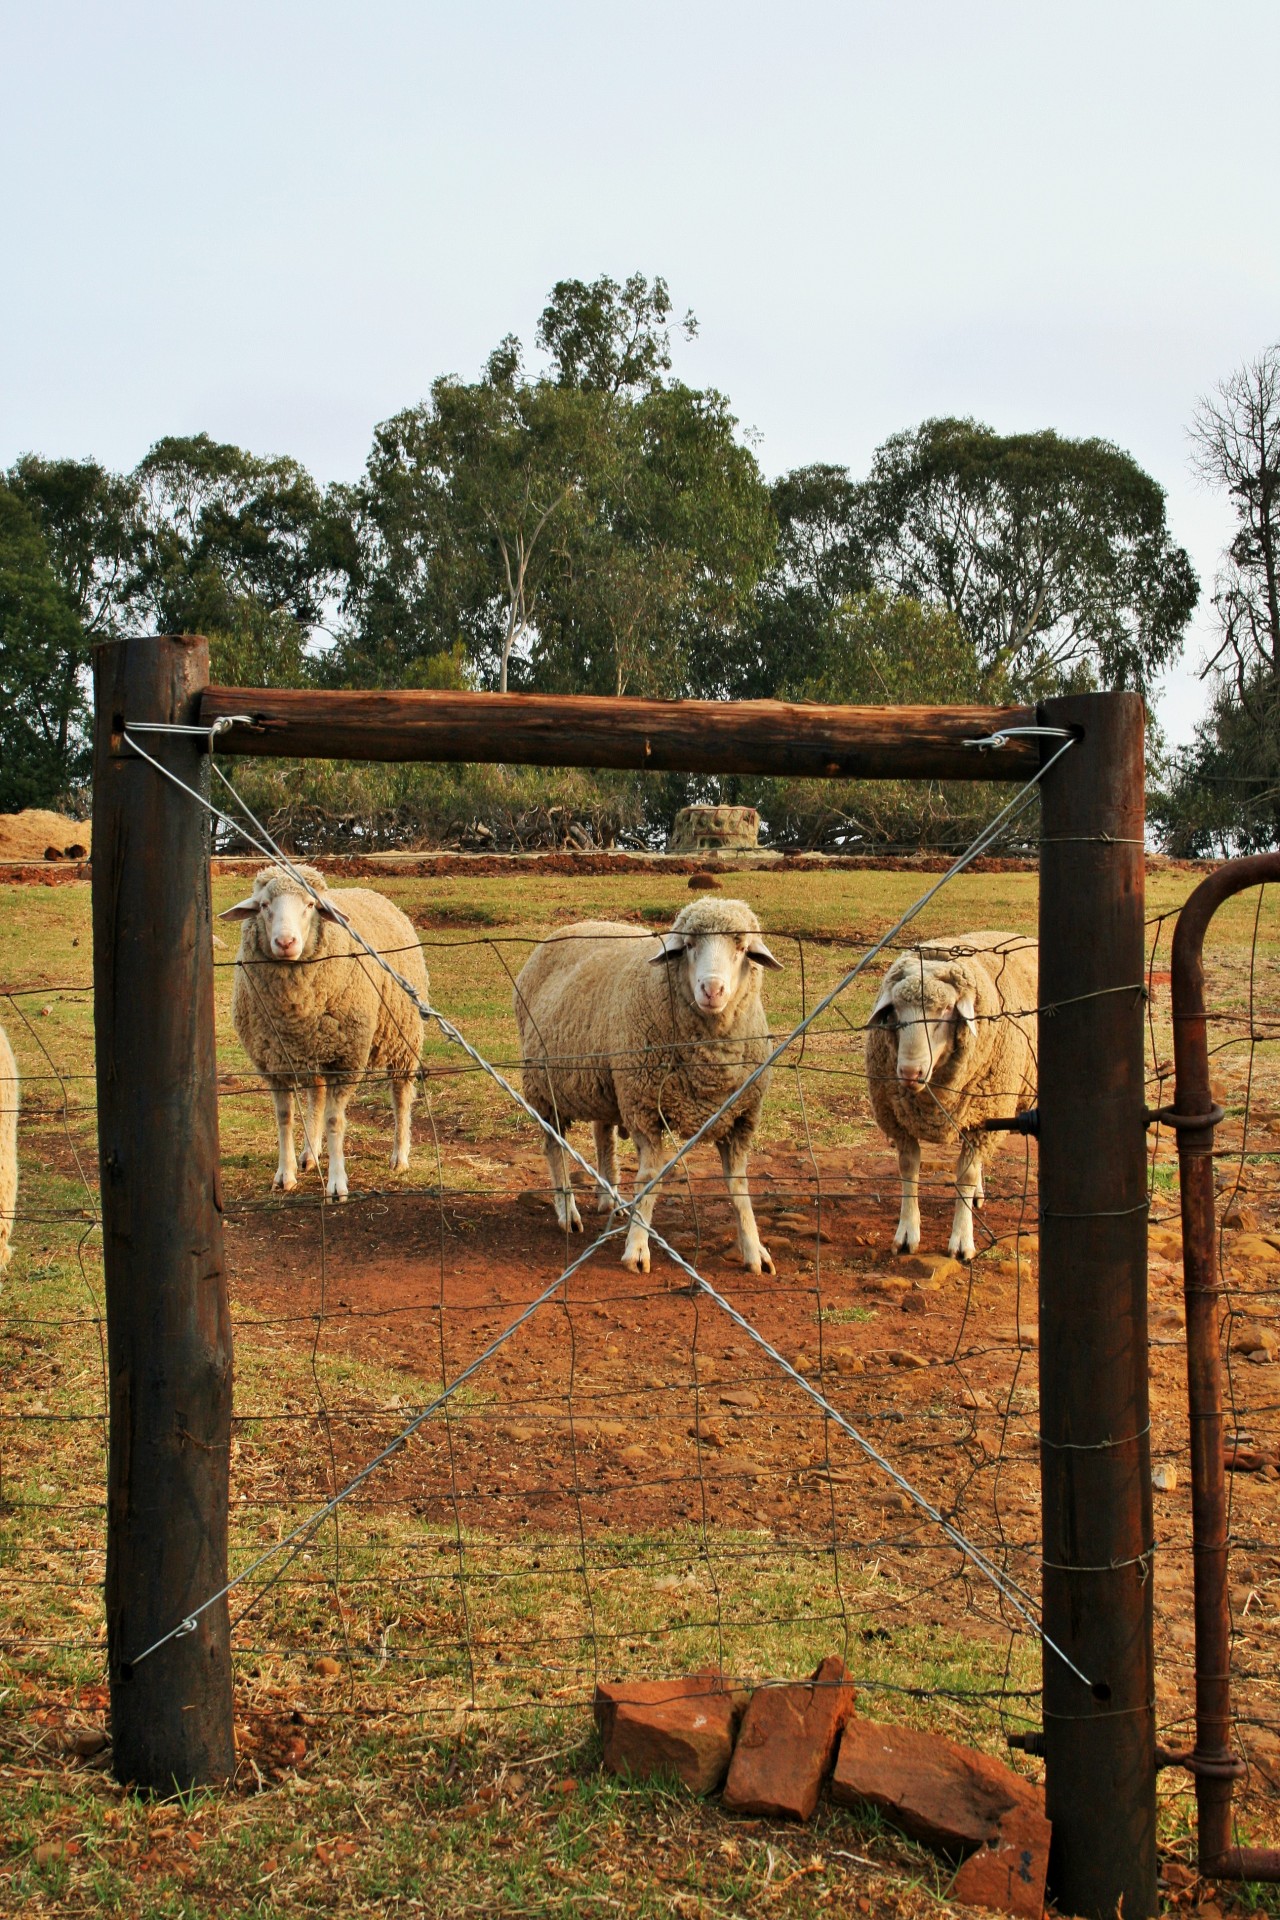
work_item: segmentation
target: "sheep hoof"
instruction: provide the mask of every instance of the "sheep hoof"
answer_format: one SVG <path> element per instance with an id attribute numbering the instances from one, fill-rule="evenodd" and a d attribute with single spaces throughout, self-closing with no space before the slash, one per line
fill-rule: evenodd
<path id="1" fill-rule="evenodd" d="M 776 1274 L 776 1266 L 768 1250 L 762 1246 L 760 1250 L 759 1261 L 753 1264 L 749 1263 L 749 1271 Z"/>
<path id="2" fill-rule="evenodd" d="M 650 1262 L 649 1253 L 647 1249 L 624 1252 L 621 1263 L 627 1270 L 637 1274 L 648 1274 L 650 1270 Z"/>
<path id="3" fill-rule="evenodd" d="M 308 1151 L 304 1151 L 299 1161 L 299 1171 L 304 1173 L 315 1170 L 319 1164 L 317 1158 Z"/>
<path id="4" fill-rule="evenodd" d="M 393 1152 L 390 1158 L 389 1164 L 391 1171 L 396 1172 L 407 1171 L 410 1164 L 409 1155 Z"/>
<path id="5" fill-rule="evenodd" d="M 272 1191 L 293 1192 L 298 1184 L 296 1178 L 277 1173 L 272 1184 Z"/>
<path id="6" fill-rule="evenodd" d="M 920 1242 L 920 1236 L 907 1233 L 896 1234 L 893 1244 L 893 1252 L 913 1254 L 918 1250 Z"/>

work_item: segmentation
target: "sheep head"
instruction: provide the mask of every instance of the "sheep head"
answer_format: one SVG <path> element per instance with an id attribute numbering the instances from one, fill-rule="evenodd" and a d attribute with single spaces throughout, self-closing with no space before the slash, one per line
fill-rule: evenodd
<path id="1" fill-rule="evenodd" d="M 969 1038 L 976 1018 L 976 985 L 971 973 L 961 962 L 926 957 L 917 952 L 900 955 L 886 974 L 868 1024 L 873 1028 L 897 1034 L 897 1079 L 907 1088 L 925 1088 Z"/>
<path id="2" fill-rule="evenodd" d="M 779 969 L 781 965 L 766 946 L 755 913 L 742 901 L 705 898 L 690 903 L 677 916 L 670 931 L 661 936 L 663 947 L 650 964 L 669 967 L 685 998 L 702 1016 L 715 1018 L 730 1016 L 758 978 L 755 968 Z"/>
<path id="3" fill-rule="evenodd" d="M 324 876 L 309 866 L 296 866 L 292 874 L 278 866 L 269 866 L 257 873 L 251 895 L 219 915 L 220 919 L 240 921 L 256 920 L 258 947 L 272 959 L 292 964 L 304 959 L 315 949 L 321 919 L 342 924 L 342 915 L 328 898 Z"/>

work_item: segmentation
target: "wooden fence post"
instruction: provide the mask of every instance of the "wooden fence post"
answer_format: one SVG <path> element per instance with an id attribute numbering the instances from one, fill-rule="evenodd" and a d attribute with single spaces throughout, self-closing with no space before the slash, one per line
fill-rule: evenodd
<path id="1" fill-rule="evenodd" d="M 123 722 L 192 723 L 208 676 L 208 646 L 200 639 L 164 637 L 113 642 L 97 650 L 92 884 L 99 1149 L 109 1360 L 110 1423 L 106 1597 L 114 1766 L 118 1779 L 160 1792 L 223 1780 L 235 1769 L 228 1611 L 225 1601 L 200 1615 L 197 1626 L 140 1662 L 137 1657 L 220 1587 L 226 1578 L 232 1350 L 222 1239 L 214 1018 L 208 815 L 123 742 Z M 147 751 L 189 785 L 199 789 L 205 743 L 191 735 L 140 734 Z"/>
<path id="2" fill-rule="evenodd" d="M 1045 1632 L 1089 1678 L 1087 1687 L 1046 1645 L 1043 1660 L 1047 1811 L 1054 1825 L 1049 1888 L 1062 1911 L 1104 1920 L 1137 1920 L 1156 1911 L 1152 1503 L 1148 1414 L 1146 1266 L 1147 1192 L 1144 1134 L 1144 849 L 1143 708 L 1139 695 L 1122 693 L 1068 697 L 1045 703 L 1043 722 L 1078 729 L 1078 742 L 1044 780 L 1040 893 L 1039 1156 L 1040 1186 L 1040 1368 Z"/>

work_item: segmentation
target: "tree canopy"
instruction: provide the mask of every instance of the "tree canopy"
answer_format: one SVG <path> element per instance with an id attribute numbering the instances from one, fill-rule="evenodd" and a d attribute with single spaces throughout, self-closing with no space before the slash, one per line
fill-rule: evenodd
<path id="1" fill-rule="evenodd" d="M 1210 708 L 1190 747 L 1172 760 L 1154 808 L 1171 851 L 1189 854 L 1266 849 L 1280 844 L 1280 348 L 1278 344 L 1242 367 L 1199 403 L 1192 427 L 1193 458 L 1204 483 L 1227 494 L 1237 523 L 1215 580 L 1213 599 L 1217 638 L 1202 670 L 1212 687 Z"/>
<path id="2" fill-rule="evenodd" d="M 1164 493 L 1130 456 L 1102 439 L 1068 440 L 1051 431 L 1005 436 L 968 419 L 931 419 L 882 443 L 863 478 L 832 462 L 810 463 L 767 483 L 725 394 L 678 377 L 672 340 L 697 336 L 693 313 L 679 321 L 665 280 L 640 274 L 557 281 L 536 324 L 532 364 L 514 334 L 500 340 L 476 376 L 438 375 L 422 399 L 379 423 L 361 476 L 323 489 L 295 458 L 254 453 L 202 433 L 164 436 L 127 475 L 91 462 L 24 455 L 3 479 L 4 717 L 0 725 L 13 790 L 48 799 L 82 776 L 87 663 L 93 642 L 129 630 L 203 630 L 210 637 L 215 678 L 239 684 L 438 686 L 720 698 L 791 695 L 830 701 L 1031 699 L 1072 686 L 1149 686 L 1179 648 L 1198 590 L 1188 559 L 1166 528 Z M 1204 411 L 1196 430 L 1203 463 L 1237 503 L 1241 523 L 1215 597 L 1223 630 L 1212 750 L 1269 759 L 1280 649 L 1273 528 L 1276 456 L 1271 440 L 1276 366 L 1270 359 Z"/>
<path id="3" fill-rule="evenodd" d="M 936 419 L 890 438 L 877 451 L 861 497 L 860 519 L 875 581 L 887 590 L 945 607 L 958 620 L 976 650 L 979 698 L 1039 698 L 1056 691 L 1095 686 L 1149 690 L 1155 675 L 1175 658 L 1199 593 L 1190 558 L 1167 532 L 1163 489 L 1128 455 L 1102 439 L 1068 440 L 1051 431 L 1002 436 L 969 419 Z"/>

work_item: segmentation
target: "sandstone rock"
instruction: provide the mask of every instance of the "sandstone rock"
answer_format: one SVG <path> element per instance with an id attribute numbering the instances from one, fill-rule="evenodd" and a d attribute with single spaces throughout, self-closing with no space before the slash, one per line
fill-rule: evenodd
<path id="1" fill-rule="evenodd" d="M 852 1710 L 855 1697 L 843 1660 L 836 1655 L 823 1660 L 808 1682 L 756 1689 L 746 1711 L 726 1782 L 723 1801 L 726 1810 L 745 1815 L 806 1821 L 812 1817 L 840 1732 Z"/>
<path id="2" fill-rule="evenodd" d="M 952 1853 L 967 1851 L 997 1838 L 1000 1819 L 1016 1807 L 1040 1813 L 1039 1793 L 1027 1782 L 996 1760 L 939 1736 L 903 1727 L 850 1719 L 845 1728 L 830 1788 L 833 1800 L 847 1806 L 869 1801 L 914 1839 Z"/>
<path id="3" fill-rule="evenodd" d="M 746 1698 L 732 1691 L 724 1676 L 712 1668 L 673 1680 L 598 1683 L 593 1708 L 604 1746 L 604 1763 L 611 1772 L 644 1778 L 663 1770 L 674 1771 L 693 1793 L 711 1793 L 723 1780 L 731 1758 L 735 1724 Z"/>
<path id="4" fill-rule="evenodd" d="M 1000 1818 L 996 1837 L 969 1856 L 960 1867 L 950 1892 L 953 1900 L 1039 1920 L 1043 1912 L 1051 1830 L 1050 1822 L 1036 1807 L 1020 1804 Z"/>
<path id="5" fill-rule="evenodd" d="M 1261 1353 L 1270 1356 L 1280 1348 L 1280 1335 L 1274 1327 L 1259 1322 L 1251 1322 L 1245 1324 L 1231 1341 L 1231 1352 L 1248 1357 Z"/>
<path id="6" fill-rule="evenodd" d="M 1156 1491 L 1165 1492 L 1176 1491 L 1178 1484 L 1178 1476 L 1176 1466 L 1171 1462 L 1162 1462 L 1153 1469 L 1152 1478 L 1153 1487 Z"/>
<path id="7" fill-rule="evenodd" d="M 1256 1232 L 1240 1231 L 1232 1234 L 1230 1241 L 1223 1251 L 1233 1263 L 1243 1263 L 1268 1265 L 1280 1262 L 1280 1250 L 1267 1238 Z"/>
<path id="8" fill-rule="evenodd" d="M 1232 1201 L 1222 1215 L 1221 1224 L 1224 1229 L 1257 1233 L 1259 1226 L 1259 1219 L 1255 1209 L 1239 1201 Z"/>

